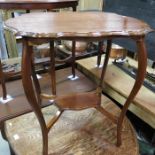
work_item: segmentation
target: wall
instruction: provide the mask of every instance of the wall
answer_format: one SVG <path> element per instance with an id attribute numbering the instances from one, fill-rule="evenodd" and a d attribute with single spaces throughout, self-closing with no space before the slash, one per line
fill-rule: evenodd
<path id="1" fill-rule="evenodd" d="M 103 0 L 80 0 L 79 3 L 78 10 L 102 10 Z"/>

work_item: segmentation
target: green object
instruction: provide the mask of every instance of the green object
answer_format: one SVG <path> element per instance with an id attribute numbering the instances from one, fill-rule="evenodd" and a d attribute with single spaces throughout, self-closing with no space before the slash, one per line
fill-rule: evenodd
<path id="1" fill-rule="evenodd" d="M 151 146 L 150 144 L 139 140 L 139 145 L 140 155 L 154 155 L 155 153 L 155 147 Z"/>

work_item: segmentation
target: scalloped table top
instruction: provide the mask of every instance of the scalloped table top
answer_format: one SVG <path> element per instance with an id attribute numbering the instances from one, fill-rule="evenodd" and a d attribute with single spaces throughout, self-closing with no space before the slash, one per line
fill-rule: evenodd
<path id="1" fill-rule="evenodd" d="M 23 36 L 34 37 L 57 38 L 83 38 L 102 37 L 117 36 L 115 37 L 122 36 L 142 36 L 152 31 L 152 30 L 149 25 L 142 21 L 131 17 L 123 16 L 116 14 L 112 13 L 94 12 L 67 12 L 57 13 L 52 12 L 48 13 L 33 13 L 25 14 L 21 16 L 11 19 L 10 19 L 5 22 L 5 28 L 8 29 L 16 34 Z"/>

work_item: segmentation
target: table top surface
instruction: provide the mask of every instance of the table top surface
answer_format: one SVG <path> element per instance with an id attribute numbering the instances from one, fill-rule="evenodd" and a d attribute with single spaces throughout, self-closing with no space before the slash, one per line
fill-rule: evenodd
<path id="1" fill-rule="evenodd" d="M 115 37 L 122 36 L 141 36 L 147 34 L 147 33 L 152 31 L 152 30 L 149 25 L 142 21 L 134 18 L 118 15 L 113 13 L 93 12 L 64 12 L 60 13 L 35 13 L 25 14 L 21 16 L 11 19 L 7 20 L 4 27 L 12 31 L 16 34 L 23 36 L 34 37 L 56 38 L 88 38 L 95 37 L 97 38 L 102 37 L 117 36 Z"/>

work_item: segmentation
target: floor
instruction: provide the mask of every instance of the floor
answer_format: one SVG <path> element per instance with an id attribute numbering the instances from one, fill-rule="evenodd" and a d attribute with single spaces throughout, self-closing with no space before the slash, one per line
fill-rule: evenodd
<path id="1" fill-rule="evenodd" d="M 8 143 L 4 140 L 3 139 L 1 135 L 1 132 L 0 135 L 0 155 L 11 155 L 9 149 Z M 143 155 L 143 154 L 142 153 L 142 155 Z"/>
<path id="2" fill-rule="evenodd" d="M 140 152 L 141 154 L 139 155 L 155 155 L 155 148 L 150 146 L 150 145 L 147 144 L 142 142 L 139 142 L 140 148 Z M 143 131 L 144 133 L 148 132 L 146 133 L 151 133 L 155 131 L 153 130 L 154 131 L 149 130 L 149 127 L 145 126 L 147 125 L 139 122 L 142 122 L 138 119 L 139 120 L 134 119 L 136 118 L 132 116 L 134 115 L 129 114 L 128 116 L 131 120 L 131 121 L 134 125 L 135 128 L 138 128 L 138 130 L 142 129 L 144 130 L 144 126 L 147 130 L 147 131 Z M 4 140 L 3 139 L 1 135 L 1 131 L 0 134 L 0 155 L 10 155 L 9 147 L 7 142 Z M 151 136 L 152 138 L 152 135 Z"/>

